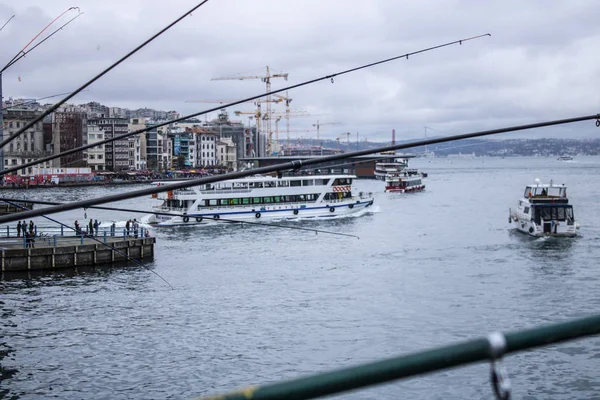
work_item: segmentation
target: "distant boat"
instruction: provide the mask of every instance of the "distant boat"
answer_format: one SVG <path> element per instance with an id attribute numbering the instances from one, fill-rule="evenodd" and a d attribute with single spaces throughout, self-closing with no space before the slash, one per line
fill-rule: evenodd
<path id="1" fill-rule="evenodd" d="M 407 174 L 394 174 L 392 175 L 388 175 L 385 180 L 386 183 L 385 192 L 392 192 L 403 193 L 418 192 L 424 190 L 425 186 L 422 182 L 420 177 L 416 176 L 410 176 Z"/>
<path id="2" fill-rule="evenodd" d="M 572 161 L 573 159 L 573 157 L 565 155 L 566 156 L 561 156 L 556 160 L 563 161 Z"/>

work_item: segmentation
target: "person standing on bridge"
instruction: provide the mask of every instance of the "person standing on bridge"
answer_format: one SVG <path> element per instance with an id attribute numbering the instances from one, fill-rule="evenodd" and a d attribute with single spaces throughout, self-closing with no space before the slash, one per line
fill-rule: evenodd
<path id="1" fill-rule="evenodd" d="M 95 232 L 95 236 L 98 236 L 98 231 L 100 223 L 99 223 L 97 219 L 94 222 L 93 227 Z"/>
<path id="2" fill-rule="evenodd" d="M 17 237 L 21 237 L 21 231 L 22 227 L 21 222 L 20 220 L 17 225 Z"/>
<path id="3" fill-rule="evenodd" d="M 88 232 L 90 236 L 93 236 L 94 234 L 94 227 L 93 220 L 90 218 L 88 226 Z"/>
<path id="4" fill-rule="evenodd" d="M 32 220 L 30 220 L 29 225 L 29 230 L 30 236 L 34 236 L 34 228 L 35 230 L 34 224 Z"/>

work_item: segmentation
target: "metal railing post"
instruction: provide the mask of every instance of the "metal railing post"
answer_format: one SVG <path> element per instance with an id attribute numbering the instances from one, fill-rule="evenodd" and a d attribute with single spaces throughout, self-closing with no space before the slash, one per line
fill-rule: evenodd
<path id="1" fill-rule="evenodd" d="M 81 237 L 81 245 L 84 245 L 84 234 L 82 233 L 80 237 Z"/>
<path id="2" fill-rule="evenodd" d="M 104 242 L 106 245 L 107 241 L 107 233 L 105 229 L 104 232 L 104 236 L 103 234 L 104 238 Z"/>
<path id="3" fill-rule="evenodd" d="M 57 246 L 57 235 L 53 235 L 53 247 L 56 248 Z"/>
<path id="4" fill-rule="evenodd" d="M 61 236 L 64 236 L 64 227 L 65 226 L 61 225 Z"/>

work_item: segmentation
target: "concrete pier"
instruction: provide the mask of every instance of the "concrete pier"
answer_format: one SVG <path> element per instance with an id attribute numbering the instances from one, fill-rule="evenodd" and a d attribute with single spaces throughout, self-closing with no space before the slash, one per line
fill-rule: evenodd
<path id="1" fill-rule="evenodd" d="M 24 248 L 22 238 L 0 238 L 1 264 L 1 274 L 15 272 L 41 270 L 47 271 L 63 268 L 72 268 L 82 266 L 92 266 L 128 260 L 125 255 L 137 260 L 153 258 L 155 238 L 151 237 L 142 238 L 126 237 L 106 237 L 106 243 L 101 243 L 90 238 L 84 238 L 76 236 L 61 236 L 44 239 L 36 238 L 35 247 Z M 104 238 L 99 237 L 102 242 Z"/>

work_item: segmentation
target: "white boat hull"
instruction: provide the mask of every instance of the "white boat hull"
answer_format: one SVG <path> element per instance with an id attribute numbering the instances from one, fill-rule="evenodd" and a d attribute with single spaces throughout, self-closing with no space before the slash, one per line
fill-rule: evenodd
<path id="1" fill-rule="evenodd" d="M 563 222 L 554 225 L 550 222 L 545 222 L 540 226 L 533 221 L 518 217 L 517 213 L 513 212 L 510 217 L 511 226 L 515 228 L 520 232 L 535 237 L 545 237 L 549 236 L 554 237 L 573 237 L 577 236 L 577 232 L 578 226 L 576 222 L 571 225 Z"/>
<path id="2" fill-rule="evenodd" d="M 364 210 L 373 204 L 373 199 L 361 200 L 353 202 L 334 203 L 321 205 L 275 205 L 271 206 L 254 208 L 247 207 L 215 207 L 209 210 L 185 215 L 172 216 L 166 215 L 148 215 L 141 222 L 163 226 L 186 225 L 207 225 L 219 220 L 238 222 L 256 222 L 268 220 L 273 220 L 307 218 L 329 218 L 350 215 Z M 163 212 L 165 211 L 155 207 L 156 212 Z"/>

